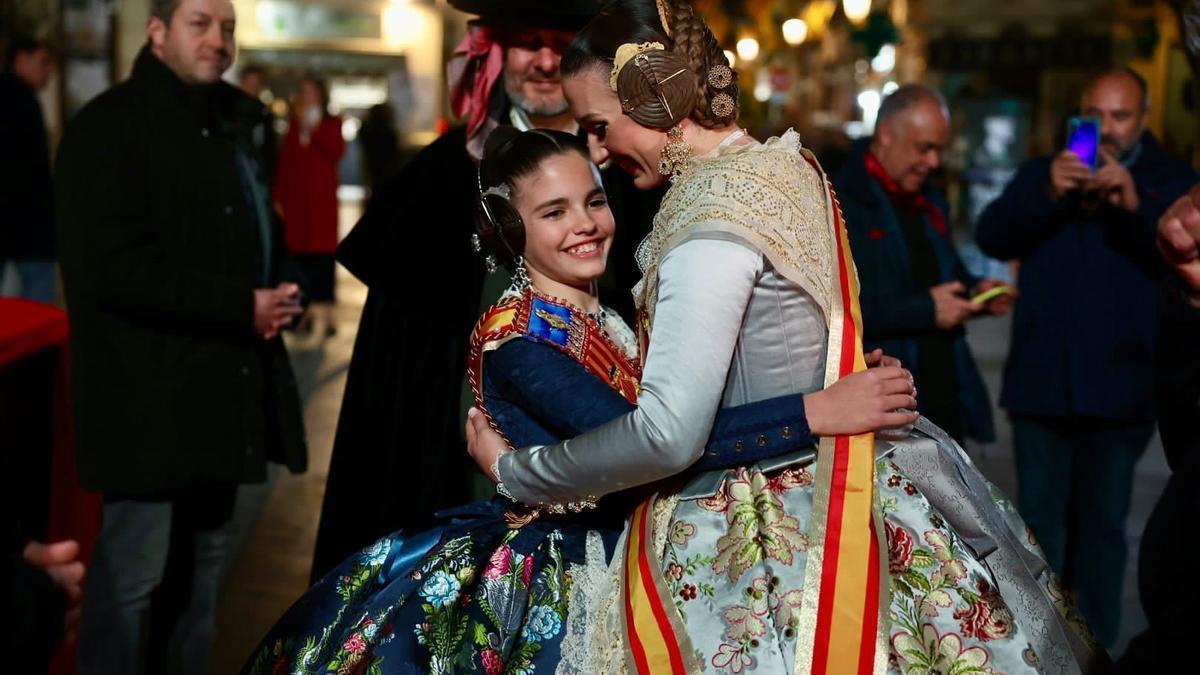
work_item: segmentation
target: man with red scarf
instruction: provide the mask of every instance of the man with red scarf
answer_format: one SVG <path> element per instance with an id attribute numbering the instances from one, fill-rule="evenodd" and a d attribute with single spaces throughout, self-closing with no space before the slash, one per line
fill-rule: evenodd
<path id="1" fill-rule="evenodd" d="M 943 97 L 934 89 L 914 84 L 899 88 L 885 99 L 878 114 L 875 136 L 861 144 L 833 179 L 845 216 L 850 241 L 860 279 L 865 349 L 882 348 L 914 373 L 921 412 L 961 442 L 967 436 L 986 442 L 995 439 L 991 411 L 985 386 L 965 340 L 965 322 L 983 313 L 1000 314 L 1011 308 L 1011 298 L 1004 295 L 986 304 L 971 304 L 969 297 L 1002 284 L 996 279 L 979 279 L 967 271 L 953 244 L 947 225 L 946 202 L 929 180 L 950 137 L 948 113 Z"/>

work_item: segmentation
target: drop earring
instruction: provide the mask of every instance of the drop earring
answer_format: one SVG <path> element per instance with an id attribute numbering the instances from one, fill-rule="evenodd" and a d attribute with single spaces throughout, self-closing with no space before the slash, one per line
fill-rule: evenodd
<path id="1" fill-rule="evenodd" d="M 673 177 L 681 173 L 691 159 L 692 155 L 692 149 L 683 139 L 683 131 L 677 124 L 667 132 L 667 142 L 662 151 L 658 168 L 659 173 L 667 177 Z"/>

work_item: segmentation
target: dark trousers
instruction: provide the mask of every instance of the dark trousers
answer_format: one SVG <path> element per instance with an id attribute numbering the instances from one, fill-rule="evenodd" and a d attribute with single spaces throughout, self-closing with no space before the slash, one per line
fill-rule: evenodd
<path id="1" fill-rule="evenodd" d="M 236 492 L 230 485 L 156 500 L 106 498 L 102 527 L 87 578 L 79 647 L 79 671 L 82 675 L 160 673 L 206 674 L 215 622 L 217 595 L 230 553 L 229 529 Z"/>
<path id="2" fill-rule="evenodd" d="M 1018 479 L 1019 510 L 1045 552 L 1048 561 L 1065 585 L 1077 594 L 1079 608 L 1102 644 L 1114 645 L 1119 631 L 1125 564 L 1127 557 L 1126 530 L 1135 466 L 1153 434 L 1154 423 L 1127 423 L 1081 418 L 1056 419 L 1013 416 L 1012 421 Z"/>

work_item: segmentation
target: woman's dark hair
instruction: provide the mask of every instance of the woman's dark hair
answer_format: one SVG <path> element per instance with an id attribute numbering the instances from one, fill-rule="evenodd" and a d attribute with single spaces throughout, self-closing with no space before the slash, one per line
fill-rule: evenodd
<path id="1" fill-rule="evenodd" d="M 588 160 L 588 149 L 578 136 L 555 130 L 537 129 L 521 132 L 512 127 L 504 126 L 496 129 L 488 135 L 479 169 L 479 183 L 480 199 L 476 216 L 476 228 L 484 253 L 493 256 L 496 261 L 512 271 L 517 257 L 523 254 L 525 239 L 524 224 L 515 206 L 517 180 L 536 171 L 547 158 L 573 152 Z"/>
<path id="2" fill-rule="evenodd" d="M 577 34 L 564 53 L 560 67 L 563 77 L 574 75 L 591 69 L 601 69 L 606 72 L 612 68 L 616 51 L 624 43 L 658 42 L 684 58 L 693 74 L 696 88 L 695 104 L 690 116 L 695 122 L 707 128 L 724 127 L 737 119 L 736 105 L 731 114 L 724 117 L 714 115 L 710 101 L 721 92 L 729 94 L 735 103 L 738 98 L 737 74 L 734 70 L 731 84 L 719 90 L 712 87 L 707 74 L 719 65 L 730 66 L 723 49 L 702 18 L 695 10 L 690 0 L 665 0 L 670 38 L 663 30 L 657 3 L 653 0 L 612 0 Z"/>
<path id="3" fill-rule="evenodd" d="M 330 97 L 328 88 L 323 79 L 315 75 L 310 74 L 302 77 L 297 83 L 294 100 L 298 100 L 300 94 L 300 90 L 306 82 L 311 85 L 317 90 L 320 100 L 322 110 L 327 115 L 329 111 Z"/>

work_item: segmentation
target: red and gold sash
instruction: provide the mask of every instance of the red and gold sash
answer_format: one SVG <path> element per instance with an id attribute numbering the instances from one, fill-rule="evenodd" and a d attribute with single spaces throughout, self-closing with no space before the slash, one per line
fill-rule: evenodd
<path id="1" fill-rule="evenodd" d="M 635 404 L 640 390 L 641 367 L 637 360 L 627 357 L 598 324 L 577 307 L 529 289 L 522 294 L 503 298 L 482 315 L 472 332 L 467 365 L 467 372 L 476 407 L 483 412 L 493 429 L 503 435 L 502 431 L 493 420 L 485 405 L 482 387 L 483 356 L 515 338 L 528 338 L 562 351 L 610 386 L 631 403 Z"/>
<path id="2" fill-rule="evenodd" d="M 794 673 L 849 674 L 886 672 L 887 660 L 887 594 L 884 531 L 880 514 L 874 500 L 874 434 L 821 438 L 817 455 L 814 501 Z M 622 571 L 627 667 L 637 675 L 682 674 L 695 671 L 694 652 L 679 620 L 663 576 L 654 535 L 655 496 L 639 505 L 631 517 Z M 835 267 L 837 286 L 828 311 L 829 336 L 825 386 L 866 367 L 862 347 L 862 324 L 856 273 L 839 204 L 817 161 L 807 153 L 802 153 L 824 181 L 831 234 L 836 246 Z M 639 340 L 644 351 L 649 332 L 644 319 L 639 319 Z"/>

